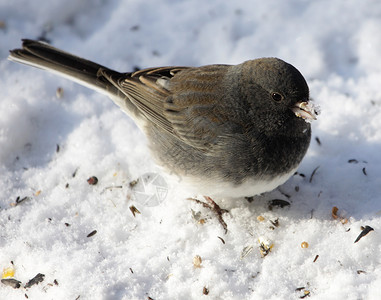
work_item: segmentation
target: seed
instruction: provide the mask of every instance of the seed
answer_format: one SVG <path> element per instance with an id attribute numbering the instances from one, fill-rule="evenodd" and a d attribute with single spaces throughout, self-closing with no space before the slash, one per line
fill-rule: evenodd
<path id="1" fill-rule="evenodd" d="M 97 233 L 97 230 L 94 230 L 87 235 L 88 238 L 91 237 Z"/>
<path id="2" fill-rule="evenodd" d="M 58 87 L 56 91 L 56 97 L 59 99 L 63 97 L 64 93 L 64 91 L 62 87 Z"/>
<path id="3" fill-rule="evenodd" d="M 195 268 L 201 268 L 202 259 L 201 258 L 199 255 L 196 255 L 193 259 L 193 264 Z"/>
<path id="4" fill-rule="evenodd" d="M 97 177 L 93 176 L 88 179 L 87 180 L 88 184 L 91 185 L 95 185 L 99 182 L 98 181 Z"/>

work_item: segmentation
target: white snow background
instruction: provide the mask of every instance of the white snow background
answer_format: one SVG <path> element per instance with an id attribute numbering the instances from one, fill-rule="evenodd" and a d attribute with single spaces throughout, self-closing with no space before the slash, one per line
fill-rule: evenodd
<path id="1" fill-rule="evenodd" d="M 282 1 L 203 1 L 72 0 L 58 1 L 0 0 L 0 272 L 9 267 L 15 268 L 14 278 L 23 283 L 19 290 L 0 283 L 0 299 L 221 299 L 298 299 L 304 296 L 311 299 L 381 299 L 381 2 L 372 0 Z M 215 215 L 203 206 L 185 199 L 192 196 L 174 180 L 169 182 L 168 195 L 160 205 L 149 207 L 132 201 L 130 182 L 148 172 L 161 173 L 149 156 L 145 138 L 132 121 L 104 96 L 52 74 L 8 61 L 8 50 L 20 47 L 22 38 L 42 38 L 47 39 L 55 46 L 120 71 L 131 71 L 135 68 L 171 65 L 197 66 L 216 63 L 234 64 L 258 57 L 277 56 L 299 68 L 309 84 L 312 98 L 321 106 L 322 113 L 314 124 L 310 148 L 298 171 L 306 176 L 295 175 L 276 191 L 256 197 L 251 203 L 244 199 L 214 199 L 230 212 L 225 217 L 229 232 L 225 234 Z M 269 240 L 273 245 L 271 252 L 263 258 L 259 250 L 259 236 Z M 290 207 L 269 209 L 269 200 L 280 199 L 290 202 Z M 44 281 L 27 288 L 23 286 L 38 273 L 45 274 Z M 375 229 L 354 244 L 362 226 L 370 226 Z M 95 175 L 99 180 L 98 185 L 89 185 L 86 179 Z M 194 266 L 193 259 L 198 254 L 202 260 L 200 268 Z M 133 204 L 141 213 L 134 217 L 129 208 Z M 56 97 L 57 87 L 63 88 L 63 97 Z M 332 215 L 332 207 L 339 208 L 336 220 Z M 308 243 L 308 248 L 302 248 L 303 241 Z M 278 228 L 272 224 L 278 218 Z M 86 237 L 96 229 L 96 234 Z"/>

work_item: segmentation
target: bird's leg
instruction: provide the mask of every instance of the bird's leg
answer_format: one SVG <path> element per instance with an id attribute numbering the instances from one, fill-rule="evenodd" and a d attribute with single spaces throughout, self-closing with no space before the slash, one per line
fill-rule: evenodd
<path id="1" fill-rule="evenodd" d="M 207 203 L 201 201 L 197 199 L 192 198 L 188 198 L 188 200 L 190 200 L 195 201 L 195 202 L 200 204 L 204 207 L 209 209 L 215 213 L 220 223 L 223 227 L 225 231 L 225 235 L 227 232 L 227 225 L 225 221 L 223 219 L 222 214 L 228 212 L 228 210 L 220 208 L 220 206 L 211 198 L 207 196 L 204 196 L 204 197 L 207 202 Z"/>

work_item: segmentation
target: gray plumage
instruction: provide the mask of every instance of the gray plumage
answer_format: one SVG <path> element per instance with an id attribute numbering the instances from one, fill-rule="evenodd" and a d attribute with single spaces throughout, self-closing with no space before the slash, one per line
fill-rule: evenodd
<path id="1" fill-rule="evenodd" d="M 152 68 L 130 73 L 120 73 L 95 63 L 72 55 L 41 42 L 23 39 L 23 48 L 10 51 L 10 59 L 19 62 L 55 72 L 108 95 L 124 111 L 133 118 L 147 136 L 152 154 L 161 166 L 194 185 L 195 190 L 208 195 L 245 196 L 266 191 L 285 181 L 295 170 L 308 150 L 311 134 L 310 123 L 304 119 L 316 119 L 316 113 L 309 104 L 309 90 L 306 82 L 298 70 L 291 65 L 277 58 L 264 58 L 247 61 L 238 65 L 212 65 L 200 67 L 170 67 Z"/>

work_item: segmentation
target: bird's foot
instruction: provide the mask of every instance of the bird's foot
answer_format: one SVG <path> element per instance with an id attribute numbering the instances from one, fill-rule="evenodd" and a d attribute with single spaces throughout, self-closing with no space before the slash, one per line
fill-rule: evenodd
<path id="1" fill-rule="evenodd" d="M 190 200 L 194 201 L 199 204 L 200 204 L 204 207 L 209 209 L 215 213 L 216 214 L 219 221 L 223 228 L 224 228 L 225 234 L 227 233 L 227 225 L 222 216 L 224 213 L 228 213 L 228 210 L 220 208 L 220 206 L 211 198 L 207 196 L 204 196 L 204 197 L 207 202 L 207 203 L 194 198 L 188 198 L 188 200 Z"/>

